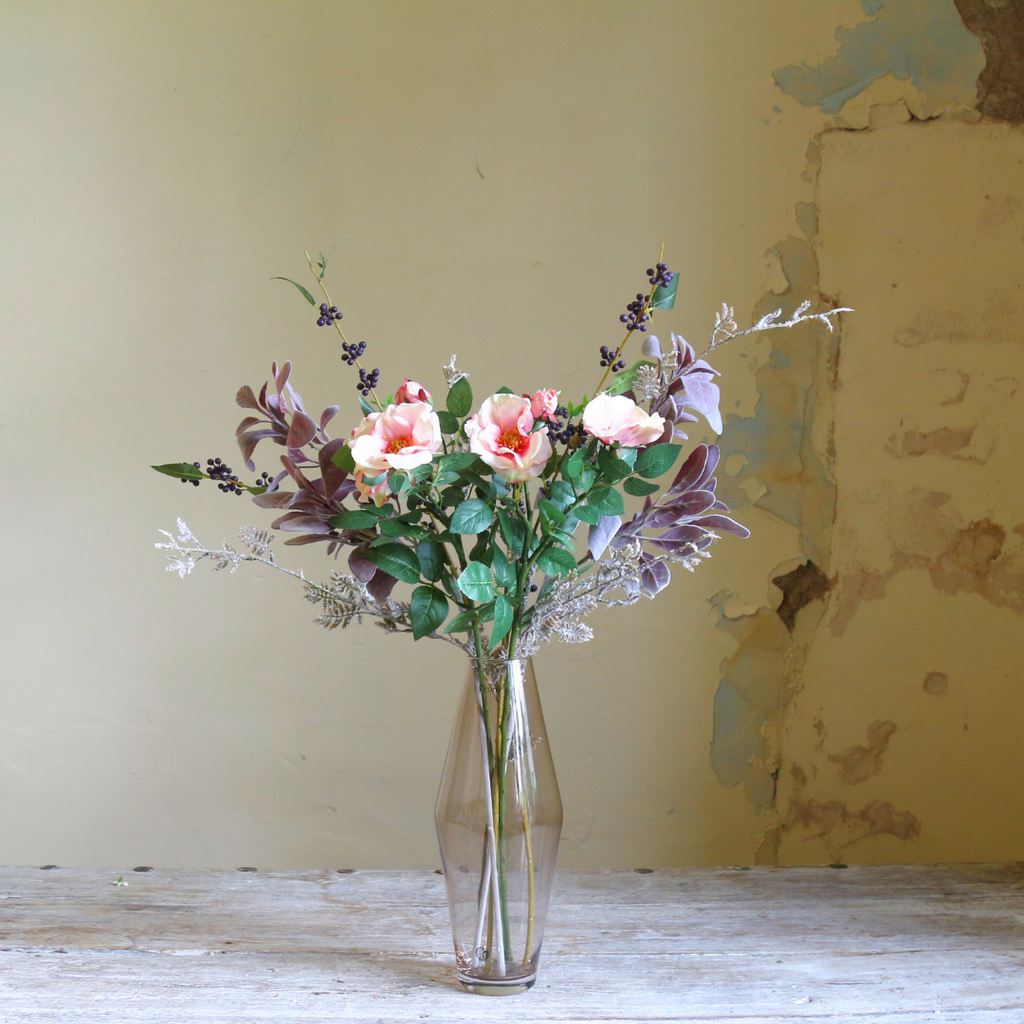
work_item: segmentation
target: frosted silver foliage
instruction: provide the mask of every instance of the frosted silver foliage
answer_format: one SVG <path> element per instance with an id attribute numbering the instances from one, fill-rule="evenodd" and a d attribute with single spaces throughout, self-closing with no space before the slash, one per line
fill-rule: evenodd
<path id="1" fill-rule="evenodd" d="M 819 321 L 825 325 L 831 333 L 834 329 L 831 318 L 845 312 L 854 312 L 852 308 L 842 307 L 830 309 L 817 313 L 808 313 L 812 303 L 805 299 L 794 311 L 788 320 L 781 320 L 782 310 L 778 309 L 761 317 L 752 327 L 742 331 L 738 329 L 733 308 L 723 303 L 722 309 L 716 313 L 715 323 L 709 343 L 702 356 L 728 341 L 747 335 L 770 329 L 791 328 L 806 322 Z"/>
<path id="2" fill-rule="evenodd" d="M 441 367 L 448 387 L 451 388 L 462 379 L 468 377 L 468 373 L 460 371 L 456 368 L 456 364 L 457 354 L 453 354 L 448 364 Z"/>

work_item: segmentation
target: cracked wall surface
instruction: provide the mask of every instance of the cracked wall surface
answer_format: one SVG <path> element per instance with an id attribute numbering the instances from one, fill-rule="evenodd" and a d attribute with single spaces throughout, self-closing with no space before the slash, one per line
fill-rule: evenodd
<path id="1" fill-rule="evenodd" d="M 753 812 L 752 854 L 762 863 L 1017 859 L 1024 844 L 1024 773 L 1015 752 L 1024 721 L 1018 653 L 1024 640 L 1024 499 L 1020 388 L 1024 368 L 1024 132 L 1009 122 L 1020 120 L 1022 4 L 989 0 L 863 0 L 864 21 L 838 28 L 834 55 L 781 67 L 774 78 L 784 94 L 827 115 L 808 147 L 808 197 L 794 208 L 793 232 L 773 248 L 787 285 L 766 294 L 753 313 L 802 301 L 854 307 L 835 336 L 776 338 L 757 373 L 758 398 L 752 414 L 730 416 L 722 439 L 724 459 L 744 471 L 727 482 L 730 503 L 768 514 L 790 526 L 790 557 L 766 575 L 766 604 L 730 615 L 725 593 L 711 599 L 737 650 L 722 662 L 710 762 L 722 784 L 742 787 Z"/>

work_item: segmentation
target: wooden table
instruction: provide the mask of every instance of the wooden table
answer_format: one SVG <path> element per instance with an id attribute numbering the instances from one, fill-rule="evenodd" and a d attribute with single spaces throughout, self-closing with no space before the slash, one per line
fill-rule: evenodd
<path id="1" fill-rule="evenodd" d="M 1024 865 L 562 872 L 557 878 L 537 986 L 525 995 L 499 999 L 464 994 L 455 983 L 442 877 L 432 872 L 221 871 L 0 868 L 0 1021 L 108 1024 L 219 1022 L 416 1022 L 689 1021 L 804 1022 L 1020 1024 L 1024 1021 Z"/>

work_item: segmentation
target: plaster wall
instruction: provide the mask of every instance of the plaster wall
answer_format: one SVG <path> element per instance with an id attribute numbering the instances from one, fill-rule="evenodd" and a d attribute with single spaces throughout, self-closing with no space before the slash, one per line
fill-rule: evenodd
<path id="1" fill-rule="evenodd" d="M 355 398 L 350 372 L 281 275 L 302 279 L 304 246 L 327 254 L 332 294 L 387 382 L 410 376 L 441 392 L 440 365 L 455 351 L 479 395 L 499 387 L 593 389 L 599 345 L 616 342 L 617 318 L 661 244 L 682 278 L 678 308 L 661 322 L 699 345 L 723 299 L 744 319 L 804 300 L 857 307 L 839 332 L 775 332 L 721 354 L 726 492 L 754 537 L 720 542 L 709 564 L 650 603 L 595 616 L 598 638 L 585 648 L 551 647 L 537 661 L 567 816 L 560 864 L 569 867 L 888 860 L 1013 859 L 1020 846 L 1019 677 L 1014 660 L 1022 602 L 1018 460 L 1022 141 L 990 54 L 1010 29 L 948 3 L 673 2 L 445 3 L 14 3 L 0 8 L 0 288 L 8 394 L 0 412 L 3 714 L 0 729 L 0 862 L 15 863 L 392 867 L 436 864 L 431 810 L 463 668 L 452 650 L 363 630 L 333 635 L 317 628 L 291 581 L 262 571 L 169 577 L 152 545 L 179 515 L 211 544 L 266 516 L 242 499 L 180 485 L 149 471 L 150 463 L 234 456 L 235 389 L 263 383 L 273 359 L 293 359 L 296 387 L 315 409 Z M 318 551 L 279 548 L 279 558 L 318 577 L 330 572 Z"/>

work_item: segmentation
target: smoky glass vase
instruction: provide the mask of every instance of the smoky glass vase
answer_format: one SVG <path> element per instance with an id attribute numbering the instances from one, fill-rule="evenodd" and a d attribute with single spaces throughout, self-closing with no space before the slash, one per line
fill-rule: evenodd
<path id="1" fill-rule="evenodd" d="M 562 820 L 562 808 L 531 659 L 485 661 L 471 658 L 451 737 L 435 812 L 460 983 L 472 993 L 494 995 L 525 992 L 535 981 Z"/>

